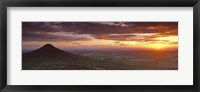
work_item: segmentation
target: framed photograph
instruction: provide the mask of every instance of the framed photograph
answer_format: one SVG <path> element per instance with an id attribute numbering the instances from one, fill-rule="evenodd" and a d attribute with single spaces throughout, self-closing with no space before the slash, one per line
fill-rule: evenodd
<path id="1" fill-rule="evenodd" d="M 199 50 L 198 33 L 199 27 L 200 5 L 199 0 L 175 0 L 171 1 L 159 0 L 103 0 L 99 1 L 87 0 L 49 0 L 45 1 L 37 0 L 7 0 L 1 2 L 1 22 L 0 20 L 1 28 L 0 54 L 1 75 L 0 86 L 2 92 L 19 92 L 45 91 L 49 90 L 57 92 L 60 91 L 72 91 L 76 92 L 93 91 L 99 91 L 148 92 L 199 92 L 199 60 L 198 56 Z"/>

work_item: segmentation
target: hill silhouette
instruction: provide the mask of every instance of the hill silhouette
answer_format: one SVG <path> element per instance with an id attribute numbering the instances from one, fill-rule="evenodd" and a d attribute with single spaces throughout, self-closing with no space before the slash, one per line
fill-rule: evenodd
<path id="1" fill-rule="evenodd" d="M 50 44 L 47 44 L 42 47 L 29 53 L 23 54 L 22 59 L 22 69 L 25 70 L 92 70 L 107 69 L 111 70 L 116 69 L 126 69 L 126 65 L 123 65 L 119 63 L 104 61 L 94 59 L 90 57 L 86 57 L 66 52 L 57 48 Z"/>

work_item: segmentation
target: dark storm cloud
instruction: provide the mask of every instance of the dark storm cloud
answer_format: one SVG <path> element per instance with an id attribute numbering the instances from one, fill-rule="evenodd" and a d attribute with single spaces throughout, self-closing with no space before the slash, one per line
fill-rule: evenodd
<path id="1" fill-rule="evenodd" d="M 86 41 L 94 39 L 94 38 L 89 35 L 85 34 L 86 35 L 80 35 L 70 34 L 64 35 L 62 34 L 60 35 L 55 32 L 56 33 L 44 32 L 31 32 L 33 33 L 29 33 L 23 34 L 23 41 L 78 41 L 76 40 L 82 41 Z"/>
<path id="2" fill-rule="evenodd" d="M 178 23 L 176 22 L 23 22 L 22 25 L 22 30 L 23 40 L 42 41 L 49 41 L 49 40 L 53 41 L 64 40 L 68 41 L 73 40 L 71 41 L 78 40 L 90 40 L 94 38 L 99 39 L 122 40 L 137 40 L 141 38 L 137 35 L 134 34 L 139 33 L 143 34 L 152 33 L 156 33 L 160 35 L 161 36 L 169 35 L 173 35 L 177 36 L 178 32 Z M 119 35 L 121 34 L 133 34 L 131 35 Z M 109 34 L 120 34 L 118 35 L 111 35 Z M 72 34 L 69 37 L 68 33 Z M 154 35 L 155 38 L 159 35 Z M 66 34 L 66 36 L 64 35 L 62 34 Z M 79 36 L 76 35 L 81 35 Z"/>
<path id="3" fill-rule="evenodd" d="M 173 31 L 170 33 L 167 34 L 173 35 L 177 35 L 178 23 L 176 22 L 170 22 L 166 23 L 158 22 L 135 22 L 122 22 L 124 23 L 118 22 L 84 22 L 70 23 L 64 22 L 63 24 L 62 22 L 63 31 L 73 31 L 80 34 L 93 34 L 97 35 L 102 34 L 115 34 L 132 33 L 165 33 L 169 31 Z"/>

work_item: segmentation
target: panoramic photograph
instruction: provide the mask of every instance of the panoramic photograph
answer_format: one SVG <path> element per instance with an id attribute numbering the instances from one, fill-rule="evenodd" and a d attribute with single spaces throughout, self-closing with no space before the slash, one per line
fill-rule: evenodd
<path id="1" fill-rule="evenodd" d="M 22 70 L 178 70 L 178 22 L 117 22 L 104 21 L 100 22 L 22 22 Z"/>

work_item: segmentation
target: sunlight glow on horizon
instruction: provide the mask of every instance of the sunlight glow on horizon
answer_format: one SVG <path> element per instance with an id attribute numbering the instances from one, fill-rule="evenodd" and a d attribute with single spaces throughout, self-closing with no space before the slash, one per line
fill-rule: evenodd
<path id="1" fill-rule="evenodd" d="M 158 36 L 157 41 L 151 42 L 145 42 L 129 41 L 117 41 L 117 42 L 113 40 L 105 40 L 99 39 L 101 40 L 82 41 L 65 42 L 39 42 L 35 41 L 23 42 L 23 45 L 26 46 L 31 47 L 29 44 L 36 44 L 33 46 L 34 48 L 34 46 L 38 48 L 48 43 L 52 44 L 57 47 L 60 48 L 70 48 L 68 47 L 73 48 L 86 47 L 90 48 L 89 47 L 93 48 L 97 47 L 108 48 L 113 48 L 111 47 L 116 48 L 142 48 L 158 50 L 164 50 L 168 48 L 177 48 L 178 46 L 178 44 L 173 44 L 167 43 L 170 42 L 178 42 L 177 39 L 179 37 L 175 36 L 172 36 L 174 37 L 159 37 Z M 167 42 L 165 42 L 166 40 Z"/>

